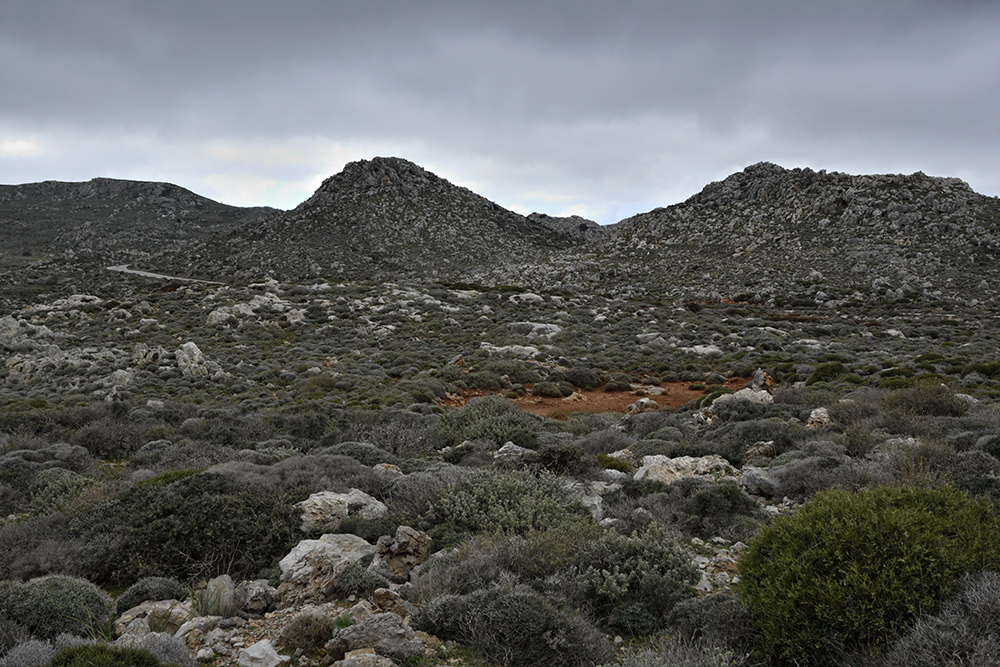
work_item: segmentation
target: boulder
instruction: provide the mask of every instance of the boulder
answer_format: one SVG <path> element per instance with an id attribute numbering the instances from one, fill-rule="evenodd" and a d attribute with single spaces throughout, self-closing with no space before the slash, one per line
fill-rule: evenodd
<path id="1" fill-rule="evenodd" d="M 562 488 L 572 497 L 581 502 L 590 512 L 595 521 L 600 521 L 603 517 L 603 494 L 620 489 L 621 484 L 598 481 L 583 482 L 574 480 L 565 483 Z"/>
<path id="2" fill-rule="evenodd" d="M 334 590 L 337 578 L 348 567 L 375 553 L 378 549 L 360 537 L 348 534 L 326 534 L 317 540 L 303 540 L 278 563 L 282 572 L 281 583 L 277 590 L 278 607 L 282 608 L 297 604 L 326 601 Z"/>
<path id="3" fill-rule="evenodd" d="M 234 617 L 239 610 L 235 600 L 235 585 L 230 576 L 225 574 L 210 580 L 204 590 L 197 592 L 196 597 L 201 603 L 200 610 L 209 616 L 219 615 L 225 617 Z"/>
<path id="4" fill-rule="evenodd" d="M 780 497 L 780 479 L 774 472 L 769 470 L 752 466 L 748 466 L 743 469 L 739 482 L 744 491 L 751 495 L 762 496 L 771 498 L 776 497 Z"/>
<path id="5" fill-rule="evenodd" d="M 633 477 L 635 481 L 644 480 L 650 480 L 665 483 L 671 483 L 681 478 L 694 476 L 709 477 L 716 479 L 723 477 L 734 477 L 738 476 L 738 471 L 719 455 L 711 455 L 703 457 L 691 457 L 687 456 L 672 458 L 663 455 L 643 456 L 642 465 Z"/>
<path id="6" fill-rule="evenodd" d="M 405 583 L 412 569 L 426 560 L 432 541 L 428 534 L 407 526 L 398 526 L 394 537 L 384 536 L 379 538 L 376 547 L 376 555 L 368 570 L 379 575 L 394 583 Z"/>
<path id="7" fill-rule="evenodd" d="M 366 620 L 343 629 L 326 645 L 326 650 L 333 655 L 344 655 L 348 652 L 367 648 L 372 649 L 378 654 L 389 658 L 397 662 L 405 662 L 425 655 L 426 650 L 406 621 L 394 613 L 377 614 Z"/>
<path id="8" fill-rule="evenodd" d="M 371 467 L 374 473 L 380 478 L 384 480 L 393 480 L 404 476 L 404 474 L 397 465 L 389 463 L 379 463 Z"/>
<path id="9" fill-rule="evenodd" d="M 306 533 L 335 530 L 344 519 L 355 516 L 368 519 L 380 518 L 387 514 L 388 508 L 375 498 L 357 489 L 351 489 L 347 494 L 326 491 L 313 494 L 307 499 L 295 505 L 302 510 L 300 529 Z"/>
<path id="10" fill-rule="evenodd" d="M 759 441 L 747 448 L 742 461 L 742 465 L 756 458 L 765 458 L 772 459 L 776 457 L 776 452 L 773 439 L 768 441 Z"/>
<path id="11" fill-rule="evenodd" d="M 208 370 L 205 364 L 206 360 L 203 354 L 194 342 L 190 341 L 180 346 L 175 355 L 176 362 L 181 372 L 184 377 L 190 377 L 206 375 Z"/>
<path id="12" fill-rule="evenodd" d="M 269 640 L 264 639 L 239 652 L 238 667 L 274 667 L 290 660 L 290 656 L 283 656 L 278 654 Z"/>
<path id="13" fill-rule="evenodd" d="M 269 584 L 269 580 L 264 579 L 249 581 L 242 581 L 236 587 L 234 593 L 234 599 L 237 606 L 244 611 L 257 614 L 261 614 L 273 607 L 277 597 L 277 589 Z"/>

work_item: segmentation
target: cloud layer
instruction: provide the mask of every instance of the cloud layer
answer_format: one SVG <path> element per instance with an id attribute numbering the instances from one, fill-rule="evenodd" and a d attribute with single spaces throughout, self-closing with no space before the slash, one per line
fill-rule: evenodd
<path id="1" fill-rule="evenodd" d="M 405 157 L 516 210 L 583 213 L 604 223 L 685 198 L 703 186 L 757 161 L 852 172 L 913 172 L 962 177 L 984 194 L 1000 195 L 1000 5 L 991 1 L 888 0 L 882 3 L 718 0 L 641 2 L 366 2 L 175 0 L 171 2 L 7 0 L 0 9 L 0 183 L 85 179 L 100 176 L 170 181 L 232 204 L 292 207 L 349 160 L 385 155 Z"/>

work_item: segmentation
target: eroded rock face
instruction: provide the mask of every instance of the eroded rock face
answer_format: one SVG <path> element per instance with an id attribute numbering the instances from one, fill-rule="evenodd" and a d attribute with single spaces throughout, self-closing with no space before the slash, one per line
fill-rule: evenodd
<path id="1" fill-rule="evenodd" d="M 386 515 L 388 508 L 375 498 L 357 489 L 351 489 L 347 494 L 326 491 L 313 494 L 307 499 L 297 505 L 302 511 L 300 530 L 306 533 L 335 530 L 345 518 L 353 516 L 369 519 L 379 518 Z"/>
<path id="2" fill-rule="evenodd" d="M 718 455 L 711 455 L 703 457 L 683 457 L 671 458 L 661 455 L 643 457 L 642 465 L 634 476 L 635 481 L 650 480 L 665 483 L 670 483 L 685 477 L 699 476 L 715 478 L 726 477 L 735 477 L 740 473 L 722 457 Z"/>
<path id="3" fill-rule="evenodd" d="M 277 589 L 270 585 L 267 579 L 249 581 L 242 581 L 236 587 L 234 594 L 234 600 L 240 609 L 252 613 L 260 614 L 268 610 L 274 605 L 277 598 Z"/>
<path id="4" fill-rule="evenodd" d="M 279 608 L 307 602 L 323 602 L 333 593 L 337 577 L 348 567 L 375 553 L 377 548 L 358 536 L 347 534 L 327 534 L 316 540 L 303 540 L 278 563 L 282 572 L 281 583 L 277 591 Z"/>
<path id="5" fill-rule="evenodd" d="M 394 537 L 384 536 L 380 537 L 377 543 L 377 554 L 368 570 L 381 576 L 394 583 L 404 583 L 408 580 L 409 574 L 412 569 L 426 560 L 432 539 L 426 533 L 407 526 L 399 526 Z"/>

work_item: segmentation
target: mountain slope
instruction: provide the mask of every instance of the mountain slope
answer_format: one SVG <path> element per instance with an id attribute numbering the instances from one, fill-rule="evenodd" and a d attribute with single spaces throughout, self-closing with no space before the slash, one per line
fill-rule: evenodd
<path id="1" fill-rule="evenodd" d="M 634 291 L 678 298 L 733 298 L 761 302 L 812 302 L 836 304 L 848 299 L 983 299 L 1000 289 L 1000 199 L 979 195 L 959 179 L 929 177 L 923 174 L 857 176 L 804 169 L 788 169 L 762 162 L 707 187 L 683 203 L 637 215 L 618 223 L 608 240 L 588 247 L 588 253 L 555 253 L 544 266 L 521 272 L 548 284 L 556 266 L 568 280 L 618 284 Z"/>
<path id="2" fill-rule="evenodd" d="M 55 255 L 68 251 L 79 257 L 88 257 L 101 263 L 138 261 L 166 250 L 178 250 L 195 241 L 230 231 L 248 222 L 276 213 L 276 208 L 240 208 L 219 203 L 172 184 L 102 178 L 77 183 L 50 181 L 20 185 L 0 185 L 0 247 L 12 252 Z"/>
<path id="3" fill-rule="evenodd" d="M 436 277 L 470 279 L 485 275 L 491 267 L 514 267 L 535 257 L 543 249 L 564 248 L 583 241 L 582 235 L 564 233 L 511 212 L 404 159 L 377 158 L 350 163 L 341 172 L 327 179 L 308 200 L 292 210 L 227 236 L 217 244 L 206 245 L 192 256 L 204 275 L 258 277 L 263 271 L 287 278 L 323 277 L 335 279 Z"/>

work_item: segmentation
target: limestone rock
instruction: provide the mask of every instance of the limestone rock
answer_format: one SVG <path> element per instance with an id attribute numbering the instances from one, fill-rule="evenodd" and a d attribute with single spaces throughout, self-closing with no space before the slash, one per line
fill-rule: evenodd
<path id="1" fill-rule="evenodd" d="M 189 341 L 180 346 L 175 355 L 178 366 L 181 372 L 184 377 L 191 377 L 205 375 L 209 372 L 206 366 L 206 360 L 202 352 L 194 342 Z"/>
<path id="2" fill-rule="evenodd" d="M 765 469 L 752 466 L 748 466 L 743 469 L 739 482 L 740 485 L 748 494 L 767 497 L 773 497 L 780 496 L 780 479 L 772 471 Z"/>
<path id="3" fill-rule="evenodd" d="M 742 461 L 742 465 L 756 458 L 767 458 L 772 459 L 776 457 L 776 452 L 773 439 L 768 441 L 759 441 L 747 448 Z"/>
<path id="4" fill-rule="evenodd" d="M 234 600 L 239 609 L 252 613 L 260 614 L 270 609 L 274 604 L 277 598 L 277 590 L 265 579 L 249 581 L 242 581 L 236 587 L 234 593 Z"/>
<path id="5" fill-rule="evenodd" d="M 659 410 L 660 406 L 656 402 L 651 399 L 643 397 L 639 399 L 634 403 L 629 405 L 627 409 L 627 414 L 637 414 Z"/>
<path id="6" fill-rule="evenodd" d="M 831 422 L 831 418 L 826 408 L 822 407 L 819 407 L 812 410 L 806 424 L 806 428 L 819 428 L 829 426 Z"/>
<path id="7" fill-rule="evenodd" d="M 376 546 L 377 550 L 375 557 L 369 568 L 370 571 L 381 576 L 394 583 L 405 583 L 412 569 L 426 560 L 432 540 L 426 533 L 407 526 L 399 526 L 394 537 L 384 536 L 379 538 Z"/>
<path id="8" fill-rule="evenodd" d="M 369 519 L 380 518 L 387 514 L 388 508 L 378 500 L 357 489 L 352 489 L 346 494 L 327 491 L 316 493 L 297 505 L 302 511 L 300 530 L 306 533 L 335 530 L 345 518 L 353 516 Z"/>
<path id="9" fill-rule="evenodd" d="M 373 470 L 381 479 L 388 480 L 397 479 L 405 475 L 397 465 L 388 463 L 379 463 L 371 467 Z"/>
<path id="10" fill-rule="evenodd" d="M 535 451 L 530 449 L 518 446 L 511 442 L 506 442 L 494 455 L 494 459 L 507 461 L 520 459 L 527 455 L 536 453 Z"/>
<path id="11" fill-rule="evenodd" d="M 426 651 L 410 627 L 399 615 L 392 613 L 375 614 L 369 619 L 341 630 L 326 646 L 327 651 L 335 655 L 359 649 L 370 648 L 380 655 L 390 658 L 397 662 L 405 662 L 424 655 Z"/>
<path id="12" fill-rule="evenodd" d="M 337 577 L 349 566 L 376 552 L 376 547 L 357 536 L 348 534 L 327 534 L 316 540 L 303 540 L 279 562 L 282 582 L 277 591 L 279 608 L 307 602 L 321 602 L 326 600 L 334 589 Z"/>
<path id="13" fill-rule="evenodd" d="M 703 457 L 682 457 L 672 458 L 662 455 L 655 455 L 643 457 L 642 465 L 633 477 L 636 481 L 643 480 L 650 480 L 665 483 L 670 483 L 685 477 L 698 476 L 715 478 L 726 477 L 734 477 L 739 473 L 724 458 L 718 455 L 711 455 Z"/>
<path id="14" fill-rule="evenodd" d="M 369 649 L 360 649 L 358 650 L 349 652 L 345 655 L 344 659 L 333 663 L 333 667 L 396 667 L 396 663 L 387 657 L 381 656 Z"/>
<path id="15" fill-rule="evenodd" d="M 278 654 L 269 640 L 265 639 L 241 651 L 239 655 L 238 663 L 239 667 L 274 667 L 290 660 L 290 657 L 284 656 Z"/>
<path id="16" fill-rule="evenodd" d="M 116 637 L 125 633 L 134 620 L 143 618 L 150 628 L 173 633 L 187 621 L 195 617 L 196 613 L 190 603 L 174 600 L 167 600 L 163 601 L 146 601 L 128 610 L 117 619 L 114 624 Z"/>

